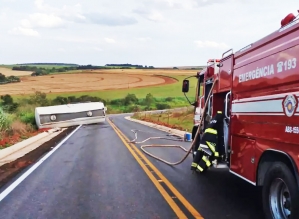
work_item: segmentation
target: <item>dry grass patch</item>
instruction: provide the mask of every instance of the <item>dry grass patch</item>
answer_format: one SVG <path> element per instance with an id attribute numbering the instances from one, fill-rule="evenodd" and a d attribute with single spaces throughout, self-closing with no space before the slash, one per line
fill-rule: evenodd
<path id="1" fill-rule="evenodd" d="M 8 68 L 0 67 L 0 73 L 4 74 L 6 76 L 27 76 L 32 74 L 34 72 L 30 71 L 16 71 Z"/>
<path id="2" fill-rule="evenodd" d="M 20 121 L 17 120 L 13 122 L 12 121 L 11 128 L 14 134 L 15 133 L 22 135 L 27 133 L 28 132 L 32 132 L 34 131 L 32 127 L 28 125 L 23 123 Z"/>

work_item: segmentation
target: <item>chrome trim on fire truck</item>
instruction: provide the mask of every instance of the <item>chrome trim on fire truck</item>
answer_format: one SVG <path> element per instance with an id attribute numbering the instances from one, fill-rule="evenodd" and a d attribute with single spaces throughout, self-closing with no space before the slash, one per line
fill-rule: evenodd
<path id="1" fill-rule="evenodd" d="M 263 96 L 247 98 L 233 100 L 232 102 L 233 104 L 235 103 L 239 103 L 253 101 L 271 100 L 278 98 L 282 98 L 281 99 L 288 95 L 292 94 L 297 96 L 298 98 L 299 96 L 299 92 L 288 92 L 286 93 L 277 94 L 271 95 Z"/>
<path id="2" fill-rule="evenodd" d="M 256 183 L 251 181 L 240 175 L 231 170 L 229 170 L 229 172 L 237 176 L 242 179 L 255 186 L 256 186 Z"/>
<path id="3" fill-rule="evenodd" d="M 225 107 L 225 117 L 228 119 L 230 119 L 227 112 L 229 102 L 228 104 L 228 96 L 231 96 L 231 91 L 227 93 L 225 99 L 226 102 Z"/>
<path id="4" fill-rule="evenodd" d="M 232 104 L 232 108 L 231 111 L 232 113 L 236 112 L 243 113 L 250 113 L 248 112 L 257 113 L 283 113 L 282 100 L 283 99 L 278 99 L 280 100 L 275 100 L 257 101 L 253 102 L 237 103 Z"/>
<path id="5" fill-rule="evenodd" d="M 261 116 L 266 116 L 264 115 L 273 116 L 285 116 L 285 114 L 281 113 L 250 113 L 252 112 L 246 113 L 232 112 L 233 115 L 237 114 L 238 115 L 247 115 L 254 116 L 252 115 Z M 297 116 L 299 116 L 299 114 L 294 114 Z"/>

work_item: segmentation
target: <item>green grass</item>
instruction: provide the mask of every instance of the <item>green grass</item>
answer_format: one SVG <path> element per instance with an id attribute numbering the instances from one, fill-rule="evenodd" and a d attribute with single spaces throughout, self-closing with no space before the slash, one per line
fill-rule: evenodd
<path id="1" fill-rule="evenodd" d="M 190 109 L 190 110 L 173 113 L 167 114 L 169 113 L 155 114 L 147 114 L 145 117 L 144 113 L 136 113 L 131 117 L 133 118 L 150 122 L 167 126 L 173 128 L 185 131 L 191 132 L 193 127 L 193 109 Z"/>

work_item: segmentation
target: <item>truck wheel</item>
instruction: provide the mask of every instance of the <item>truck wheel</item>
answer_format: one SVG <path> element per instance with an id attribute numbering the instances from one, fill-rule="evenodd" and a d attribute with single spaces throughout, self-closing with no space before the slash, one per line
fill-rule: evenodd
<path id="1" fill-rule="evenodd" d="M 299 193 L 298 186 L 294 177 L 287 165 L 281 162 L 275 162 L 269 169 L 266 174 L 264 183 L 262 193 L 263 206 L 266 219 L 294 219 L 299 218 L 299 210 L 298 206 L 299 202 Z"/>

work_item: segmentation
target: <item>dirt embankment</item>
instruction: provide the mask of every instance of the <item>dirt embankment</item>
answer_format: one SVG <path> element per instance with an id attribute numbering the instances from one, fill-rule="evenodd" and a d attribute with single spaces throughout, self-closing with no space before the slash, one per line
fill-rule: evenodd
<path id="1" fill-rule="evenodd" d="M 7 184 L 10 180 L 16 176 L 23 170 L 30 165 L 36 162 L 37 161 L 44 155 L 57 145 L 68 135 L 77 127 L 70 127 L 52 139 L 50 141 L 46 142 L 36 149 L 30 152 L 24 156 L 10 163 L 0 166 L 0 188 L 1 188 Z"/>

